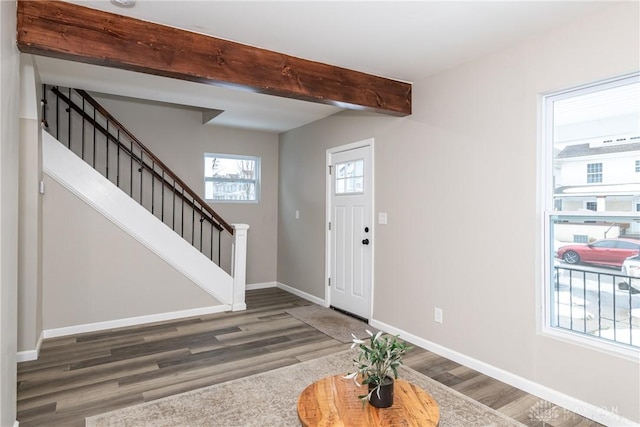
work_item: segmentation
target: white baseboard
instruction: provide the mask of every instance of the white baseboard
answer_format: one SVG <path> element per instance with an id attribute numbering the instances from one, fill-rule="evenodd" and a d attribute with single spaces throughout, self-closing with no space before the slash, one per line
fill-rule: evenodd
<path id="1" fill-rule="evenodd" d="M 106 321 L 47 330 L 43 331 L 43 338 L 52 338 L 89 332 L 93 332 L 116 328 L 133 326 L 162 321 L 173 320 L 183 318 L 230 311 L 231 307 L 228 305 L 219 305 L 172 312 L 161 313 L 150 315 Z"/>
<path id="2" fill-rule="evenodd" d="M 277 282 L 262 282 L 264 283 L 260 283 L 248 284 L 246 286 L 246 290 L 252 290 L 270 288 L 277 287 Z"/>
<path id="3" fill-rule="evenodd" d="M 42 344 L 43 338 L 44 340 L 43 332 L 41 332 L 37 342 L 34 350 L 21 351 L 17 353 L 17 363 L 23 362 L 37 360 L 39 356 L 39 352 Z"/>
<path id="4" fill-rule="evenodd" d="M 233 304 L 232 307 L 232 311 L 245 311 L 247 308 L 246 303 L 241 303 L 239 304 Z"/>
<path id="5" fill-rule="evenodd" d="M 18 351 L 16 359 L 17 363 L 36 360 L 38 359 L 38 354 L 39 354 L 37 350 L 28 350 L 26 351 Z"/>
<path id="6" fill-rule="evenodd" d="M 456 362 L 536 396 L 583 416 L 600 423 L 609 426 L 623 427 L 630 426 L 637 426 L 639 424 L 619 415 L 560 392 L 473 358 L 437 344 L 431 342 L 402 330 L 371 318 L 369 324 L 374 327 L 390 334 L 397 335 L 413 344 Z"/>
<path id="7" fill-rule="evenodd" d="M 325 300 L 292 287 L 279 282 L 275 282 L 277 283 L 277 287 L 295 295 L 314 303 L 326 307 L 327 305 Z"/>

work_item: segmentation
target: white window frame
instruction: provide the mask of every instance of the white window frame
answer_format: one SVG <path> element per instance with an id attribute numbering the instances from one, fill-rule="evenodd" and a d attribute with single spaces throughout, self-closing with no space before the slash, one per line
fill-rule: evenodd
<path id="1" fill-rule="evenodd" d="M 554 251 L 554 243 L 552 237 L 552 217 L 561 213 L 554 210 L 553 148 L 553 112 L 552 103 L 558 100 L 619 86 L 625 82 L 640 81 L 640 72 L 556 92 L 541 94 L 539 98 L 539 163 L 540 167 L 538 176 L 540 217 L 542 221 L 541 228 L 541 255 L 542 265 L 540 269 L 542 277 L 538 282 L 538 300 L 539 309 L 537 322 L 539 333 L 565 342 L 590 348 L 637 362 L 640 350 L 625 345 L 603 340 L 580 333 L 554 327 L 551 320 L 553 302 L 552 298 Z M 577 212 L 561 211 L 562 215 L 590 218 L 601 216 L 606 217 L 627 217 L 634 212 Z"/>
<path id="2" fill-rule="evenodd" d="M 207 158 L 213 158 L 211 157 L 234 160 L 242 160 L 255 161 L 255 179 L 244 179 L 236 178 L 230 179 L 207 177 L 203 169 L 203 176 L 204 180 L 203 187 L 203 196 L 204 200 L 210 203 L 259 203 L 261 194 L 261 158 L 257 156 L 242 155 L 218 153 L 204 153 L 203 162 L 203 168 Z M 249 200 L 223 199 L 207 198 L 206 189 L 207 182 L 229 183 L 226 186 L 237 183 L 253 183 L 255 186 L 255 199 Z"/>
<path id="3" fill-rule="evenodd" d="M 360 175 L 357 175 L 355 171 L 353 175 L 340 177 L 339 172 L 339 167 L 343 163 L 338 163 L 333 165 L 335 179 L 335 196 L 348 196 L 352 195 L 363 194 L 364 180 L 364 159 L 357 159 L 345 163 L 345 165 L 348 163 L 361 164 L 362 171 Z M 359 180 L 361 184 L 362 189 L 360 191 L 352 190 L 347 190 L 348 185 L 346 184 L 349 182 L 355 182 Z M 341 181 L 344 185 L 343 186 L 338 185 Z M 343 191 L 338 189 L 342 187 Z"/>

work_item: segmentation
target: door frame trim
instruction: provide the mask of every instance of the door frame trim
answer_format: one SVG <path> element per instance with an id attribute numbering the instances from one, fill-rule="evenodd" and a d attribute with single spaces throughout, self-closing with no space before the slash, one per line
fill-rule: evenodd
<path id="1" fill-rule="evenodd" d="M 369 312 L 367 318 L 371 321 L 373 310 L 373 306 L 375 285 L 375 245 L 376 241 L 375 234 L 375 189 L 375 142 L 373 137 L 343 145 L 330 148 L 326 150 L 325 173 L 325 204 L 326 208 L 325 213 L 325 291 L 324 306 L 328 308 L 331 304 L 329 280 L 331 269 L 331 234 L 328 225 L 331 219 L 331 213 L 332 209 L 331 200 L 332 196 L 331 192 L 332 176 L 328 172 L 330 164 L 331 166 L 332 155 L 338 153 L 364 147 L 369 147 L 371 156 L 371 194 L 370 198 L 371 232 L 371 268 L 370 275 L 371 279 L 370 300 Z"/>

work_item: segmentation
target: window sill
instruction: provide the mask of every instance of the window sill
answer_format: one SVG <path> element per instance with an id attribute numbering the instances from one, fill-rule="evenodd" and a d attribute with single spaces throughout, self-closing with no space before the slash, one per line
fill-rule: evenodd
<path id="1" fill-rule="evenodd" d="M 538 333 L 540 335 L 563 342 L 568 344 L 581 346 L 590 350 L 598 351 L 605 354 L 634 362 L 638 362 L 640 355 L 640 348 L 635 348 L 622 344 L 618 344 L 614 342 L 606 342 L 599 339 L 581 335 L 574 333 L 550 327 L 545 327 Z"/>

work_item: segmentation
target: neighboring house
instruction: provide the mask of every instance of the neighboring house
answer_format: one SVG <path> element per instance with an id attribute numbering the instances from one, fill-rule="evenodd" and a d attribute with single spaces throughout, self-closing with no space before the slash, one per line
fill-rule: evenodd
<path id="1" fill-rule="evenodd" d="M 640 136 L 614 136 L 591 141 L 568 145 L 556 155 L 555 192 L 556 207 L 558 210 L 575 211 L 583 209 L 602 212 L 611 211 L 640 211 Z"/>
<path id="2" fill-rule="evenodd" d="M 601 213 L 612 212 L 640 212 L 640 135 L 615 135 L 583 141 L 574 142 L 566 146 L 556 154 L 554 165 L 554 207 L 556 211 L 592 211 Z M 606 221 L 601 223 L 594 218 L 584 221 L 575 221 L 568 225 L 557 225 L 556 230 L 556 239 L 583 243 L 606 237 L 640 237 L 640 222 L 611 223 Z"/>
<path id="3" fill-rule="evenodd" d="M 384 215 L 371 232 L 376 242 L 374 263 L 375 283 L 373 318 L 378 326 L 400 334 L 420 345 L 587 416 L 613 425 L 619 414 L 627 425 L 640 422 L 639 354 L 623 347 L 613 349 L 551 333 L 543 329 L 541 240 L 543 225 L 536 207 L 540 161 L 536 155 L 537 116 L 536 101 L 539 94 L 637 71 L 640 66 L 638 2 L 609 2 L 592 15 L 580 17 L 516 43 L 507 40 L 497 52 L 482 52 L 474 59 L 414 82 L 413 115 L 402 118 L 346 111 L 278 135 L 278 162 L 277 207 L 274 220 L 277 224 L 277 248 L 272 248 L 278 282 L 307 296 L 322 299 L 325 289 L 325 156 L 328 149 L 368 138 L 375 138 L 375 210 Z M 21 140 L 37 134 L 37 117 L 30 117 L 26 129 L 20 109 L 20 56 L 9 42 L 15 34 L 16 23 L 14 2 L 1 1 L 1 8 L 0 157 L 0 278 L 0 370 L 1 374 L 0 426 L 14 424 L 17 337 L 18 301 L 32 298 L 29 313 L 43 309 L 42 298 L 50 298 L 45 309 L 63 311 L 66 305 L 45 289 L 17 287 L 24 277 L 18 277 L 19 257 L 39 254 L 24 243 L 24 229 L 17 230 L 26 218 L 18 216 L 19 191 L 30 168 L 19 169 Z M 573 154 L 565 162 L 578 161 L 582 182 L 563 176 L 561 186 L 578 188 L 586 192 L 566 199 L 581 205 L 605 196 L 606 207 L 618 200 L 586 189 L 597 183 L 598 167 L 588 167 L 588 158 Z M 443 322 L 433 322 L 434 306 L 444 311 Z M 623 191 L 619 202 L 635 209 L 628 193 Z M 36 319 L 34 330 L 43 331 L 42 319 Z M 322 41 L 324 34 L 304 34 Z M 637 147 L 624 155 L 637 156 Z M 62 237 L 51 246 L 62 247 Z M 611 152 L 611 160 L 624 157 Z M 590 147 L 575 148 L 589 153 Z M 609 169 L 603 160 L 603 172 Z"/>

